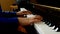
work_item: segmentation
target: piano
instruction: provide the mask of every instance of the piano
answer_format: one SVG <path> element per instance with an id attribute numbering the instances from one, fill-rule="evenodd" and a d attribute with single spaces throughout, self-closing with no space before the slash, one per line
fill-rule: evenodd
<path id="1" fill-rule="evenodd" d="M 34 33 L 33 31 L 37 32 L 35 34 L 37 33 L 37 34 L 60 34 L 60 31 L 58 26 L 56 27 L 57 24 L 55 24 L 53 23 L 54 21 L 51 22 L 50 24 L 50 21 L 51 19 L 49 18 L 49 20 L 46 18 L 47 20 L 43 20 L 42 22 L 39 22 L 39 23 L 34 23 L 34 25 L 31 26 L 28 26 L 29 28 L 31 28 L 29 31 L 31 31 L 31 32 L 28 32 L 32 34 L 32 32 Z M 20 8 L 21 11 L 28 11 L 25 8 Z M 33 28 L 33 31 L 32 31 Z M 52 14 L 52 13 L 51 13 Z M 50 15 L 49 15 L 50 16 Z M 32 17 L 32 16 L 31 16 Z M 53 17 L 53 16 L 52 16 Z M 27 28 L 28 29 L 28 28 Z M 59 31 L 58 31 L 59 30 Z"/>
<path id="2" fill-rule="evenodd" d="M 31 3 L 34 4 L 35 8 L 35 14 L 37 14 L 43 16 L 43 22 L 42 23 L 34 24 L 35 29 L 36 29 L 39 34 L 60 34 L 60 15 L 59 17 L 60 13 L 60 8 L 56 7 L 49 6 L 45 5 L 37 4 Z"/>
<path id="3" fill-rule="evenodd" d="M 45 4 L 41 4 L 37 3 L 39 4 L 35 3 L 28 3 L 24 8 L 28 9 L 28 10 L 32 11 L 33 14 L 35 14 L 43 16 L 43 18 L 42 22 L 37 23 L 33 23 L 35 24 L 31 26 L 30 29 L 30 31 L 27 27 L 27 29 L 29 32 L 29 33 L 33 34 L 32 33 L 36 34 L 37 31 L 37 34 L 60 34 L 60 8 L 58 7 L 54 7 L 49 5 L 49 6 Z M 27 8 L 27 6 L 28 6 L 28 7 Z M 32 28 L 32 26 L 33 26 L 33 27 Z M 32 31 L 31 32 L 31 30 L 32 30 Z"/>

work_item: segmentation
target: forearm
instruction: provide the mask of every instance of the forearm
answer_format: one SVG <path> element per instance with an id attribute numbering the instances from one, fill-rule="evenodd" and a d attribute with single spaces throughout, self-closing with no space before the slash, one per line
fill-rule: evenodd
<path id="1" fill-rule="evenodd" d="M 18 21 L 17 17 L 8 18 L 0 17 L 0 23 L 1 23 L 5 24 L 3 23 L 8 24 L 13 24 L 14 22 L 14 24 L 18 23 Z"/>
<path id="2" fill-rule="evenodd" d="M 0 12 L 0 17 L 13 17 L 17 16 L 16 13 L 17 12 Z"/>

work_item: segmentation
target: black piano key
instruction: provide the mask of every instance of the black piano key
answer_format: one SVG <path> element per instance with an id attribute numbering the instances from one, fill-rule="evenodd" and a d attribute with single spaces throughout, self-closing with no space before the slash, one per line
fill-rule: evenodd
<path id="1" fill-rule="evenodd" d="M 60 32 L 60 28 L 58 28 L 57 32 Z"/>
<path id="2" fill-rule="evenodd" d="M 47 25 L 51 24 L 49 23 L 51 22 L 47 22 Z"/>
<path id="3" fill-rule="evenodd" d="M 57 32 L 60 32 L 60 24 L 58 24 L 58 28 Z"/>
<path id="4" fill-rule="evenodd" d="M 53 27 L 55 25 L 53 21 L 52 21 L 47 25 L 51 24 L 50 25 L 49 27 Z"/>
<path id="5" fill-rule="evenodd" d="M 57 27 L 56 25 L 55 28 L 53 29 L 54 31 Z"/>

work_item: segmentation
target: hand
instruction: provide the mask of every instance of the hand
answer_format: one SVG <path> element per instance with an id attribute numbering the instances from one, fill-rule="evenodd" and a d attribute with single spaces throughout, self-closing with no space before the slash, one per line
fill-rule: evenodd
<path id="1" fill-rule="evenodd" d="M 19 24 L 22 25 L 30 25 L 32 21 L 33 24 L 33 18 L 28 18 L 18 17 Z"/>
<path id="2" fill-rule="evenodd" d="M 18 27 L 18 31 L 19 31 L 23 32 L 27 34 L 27 32 L 25 28 L 22 26 L 25 26 L 30 25 L 37 22 L 41 22 L 42 18 L 43 20 L 42 16 L 37 15 L 34 17 L 30 18 L 26 18 L 18 17 L 19 23 L 20 25 Z"/>
<path id="3" fill-rule="evenodd" d="M 32 12 L 30 11 L 20 11 L 16 13 L 18 14 L 16 15 L 21 15 L 32 14 Z"/>
<path id="4" fill-rule="evenodd" d="M 22 25 L 30 25 L 37 22 L 41 22 L 42 18 L 41 16 L 37 15 L 34 17 L 28 18 L 18 17 L 19 24 Z"/>
<path id="5" fill-rule="evenodd" d="M 43 17 L 39 15 L 36 15 L 34 19 L 35 24 L 37 22 L 41 22 L 43 19 Z"/>

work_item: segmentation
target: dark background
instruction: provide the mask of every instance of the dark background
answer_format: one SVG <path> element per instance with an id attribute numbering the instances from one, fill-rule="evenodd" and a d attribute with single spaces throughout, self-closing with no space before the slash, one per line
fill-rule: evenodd
<path id="1" fill-rule="evenodd" d="M 60 0 L 35 0 L 40 4 L 42 4 L 50 6 L 59 7 L 60 7 Z"/>

